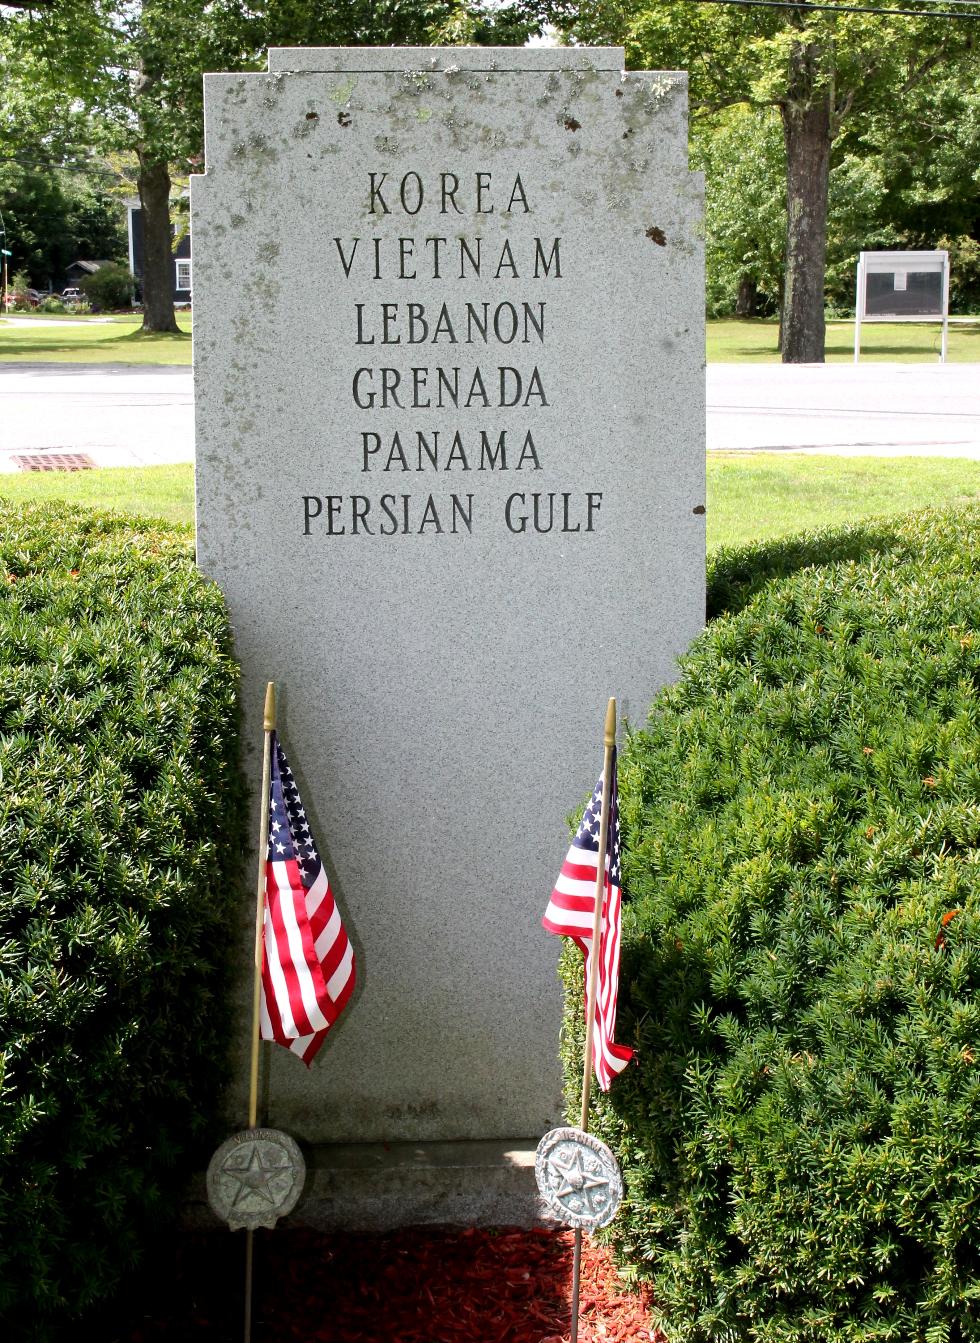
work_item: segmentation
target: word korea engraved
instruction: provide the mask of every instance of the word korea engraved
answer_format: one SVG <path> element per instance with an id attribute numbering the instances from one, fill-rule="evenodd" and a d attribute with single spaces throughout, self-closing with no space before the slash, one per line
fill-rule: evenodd
<path id="1" fill-rule="evenodd" d="M 273 1228 L 277 1220 L 292 1211 L 302 1191 L 305 1179 L 305 1163 L 298 1145 L 289 1135 L 275 1129 L 255 1128 L 236 1133 L 222 1144 L 213 1155 L 207 1170 L 208 1199 L 213 1211 L 233 1229 Z"/>
<path id="2" fill-rule="evenodd" d="M 564 1127 L 547 1132 L 538 1145 L 535 1162 L 536 1179 L 540 1194 L 553 1213 L 566 1225 L 592 1231 L 606 1225 L 614 1218 L 623 1197 L 622 1178 L 615 1158 L 609 1148 L 594 1136 L 578 1128 Z"/>

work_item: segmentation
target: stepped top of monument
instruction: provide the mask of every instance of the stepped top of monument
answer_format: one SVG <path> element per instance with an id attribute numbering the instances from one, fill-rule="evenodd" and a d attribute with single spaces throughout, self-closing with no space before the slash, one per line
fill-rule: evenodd
<path id="1" fill-rule="evenodd" d="M 433 72 L 471 71 L 475 72 L 560 71 L 569 70 L 622 71 L 625 64 L 624 48 L 618 47 L 576 48 L 459 47 L 374 47 L 270 48 L 268 54 L 268 72 L 281 73 L 290 72 L 347 71 L 359 73 L 422 70 Z"/>

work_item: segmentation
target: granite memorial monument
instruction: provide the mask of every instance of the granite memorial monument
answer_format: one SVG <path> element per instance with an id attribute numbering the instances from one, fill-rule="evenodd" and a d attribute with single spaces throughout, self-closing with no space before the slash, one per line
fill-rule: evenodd
<path id="1" fill-rule="evenodd" d="M 266 680 L 280 685 L 280 730 L 302 764 L 301 786 L 358 959 L 358 992 L 310 1071 L 283 1050 L 272 1051 L 267 1121 L 330 1153 L 390 1184 L 391 1151 L 406 1151 L 407 1166 L 492 1164 L 496 1154 L 525 1152 L 529 1198 L 536 1140 L 560 1118 L 558 947 L 539 924 L 568 836 L 566 821 L 600 762 L 602 718 L 610 693 L 636 725 L 704 620 L 704 454 L 702 180 L 687 168 L 686 75 L 670 72 L 626 73 L 621 49 L 374 49 L 270 50 L 268 72 L 205 76 L 206 172 L 192 180 L 198 562 L 226 593 L 243 670 L 247 764 L 256 775 Z M 246 1080 L 249 913 L 243 897 L 241 1079 Z M 405 1177 L 398 1204 L 403 1219 L 454 1214 L 437 1196 L 422 1208 Z M 245 1103 L 236 1091 L 228 1112 L 240 1124 Z"/>

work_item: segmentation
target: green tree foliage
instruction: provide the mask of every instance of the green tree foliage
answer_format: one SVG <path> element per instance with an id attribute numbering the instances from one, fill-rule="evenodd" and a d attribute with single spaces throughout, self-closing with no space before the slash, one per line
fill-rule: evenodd
<path id="1" fill-rule="evenodd" d="M 172 1214 L 190 1164 L 206 1158 L 226 1054 L 225 966 L 237 901 L 237 862 L 243 846 L 243 789 L 237 762 L 237 672 L 222 598 L 196 571 L 185 536 L 65 505 L 0 509 L 0 962 L 0 1334 L 37 1343 L 60 1335 L 55 1327 L 102 1299 L 139 1257 L 149 1230 Z"/>
<path id="2" fill-rule="evenodd" d="M 200 165 L 202 148 L 202 76 L 204 71 L 261 68 L 269 45 L 424 45 L 435 42 L 521 42 L 536 25 L 537 0 L 528 14 L 512 6 L 484 11 L 480 5 L 462 0 L 314 0 L 260 0 L 247 6 L 240 0 L 60 0 L 39 7 L 29 20 L 24 14 L 6 20 L 4 38 L 13 70 L 30 64 L 34 81 L 51 99 L 76 97 L 95 113 L 109 144 L 136 154 L 144 231 L 144 328 L 157 331 L 176 330 L 171 291 L 172 230 L 170 217 L 171 175 Z"/>
<path id="3" fill-rule="evenodd" d="M 980 222 L 980 67 L 975 60 L 961 67 L 940 65 L 930 71 L 929 78 L 906 90 L 900 117 L 893 116 L 889 108 L 873 109 L 847 141 L 850 151 L 879 160 L 893 222 L 907 234 L 930 238 L 976 233 Z"/>
<path id="4" fill-rule="evenodd" d="M 176 330 L 171 291 L 172 232 L 170 218 L 171 166 L 184 168 L 200 154 L 202 93 L 201 76 L 204 69 L 237 68 L 255 55 L 243 49 L 246 9 L 236 0 L 58 0 L 34 13 L 5 19 L 4 40 L 13 73 L 30 64 L 36 85 L 52 100 L 75 100 L 91 114 L 106 147 L 133 152 L 137 161 L 137 185 L 143 209 L 144 241 L 144 328 L 161 331 Z"/>
<path id="5" fill-rule="evenodd" d="M 701 122 L 692 127 L 691 166 L 705 173 L 706 291 L 708 315 L 727 315 L 735 311 L 741 316 L 749 317 L 777 311 L 781 300 L 785 239 L 785 157 L 782 133 L 776 117 L 770 111 L 756 112 L 740 107 L 723 112 L 712 124 Z"/>
<path id="6" fill-rule="evenodd" d="M 120 202 L 93 173 L 55 168 L 44 156 L 49 152 L 45 146 L 21 146 L 17 159 L 0 162 L 0 202 L 13 264 L 26 269 L 35 287 L 61 290 L 67 266 L 79 259 L 124 259 L 127 254 L 127 239 Z"/>
<path id="7" fill-rule="evenodd" d="M 980 508 L 934 513 L 720 554 L 709 577 L 710 625 L 621 757 L 620 798 L 626 841 L 620 1038 L 638 1050 L 638 1060 L 597 1103 L 596 1130 L 619 1152 L 629 1196 L 611 1231 L 632 1275 L 650 1277 L 669 1340 L 781 1343 L 975 1343 L 980 1337 L 980 1163 Z M 569 1042 L 581 1040 L 581 957 L 567 958 Z M 580 1061 L 569 1057 L 567 1072 L 572 1106 L 578 1096 Z"/>
<path id="8" fill-rule="evenodd" d="M 253 44 L 258 51 L 276 45 L 299 46 L 351 45 L 356 46 L 449 45 L 523 45 L 531 35 L 539 33 L 548 16 L 547 0 L 529 0 L 525 3 L 486 3 L 482 0 L 349 0 L 342 5 L 333 0 L 267 0 L 251 7 L 254 25 Z"/>
<path id="9" fill-rule="evenodd" d="M 36 156 L 40 146 L 44 148 L 43 161 L 61 162 L 63 156 L 72 154 L 75 144 L 84 143 L 88 130 L 86 114 L 73 99 L 66 82 L 55 84 L 45 61 L 31 47 L 28 41 L 29 27 L 22 17 L 4 20 L 0 14 L 0 161 L 16 161 L 24 155 Z"/>
<path id="10" fill-rule="evenodd" d="M 30 26 L 25 18 L 5 21 L 0 16 L 0 203 L 14 266 L 27 268 L 35 286 L 62 288 L 66 266 L 80 257 L 94 259 L 125 257 L 126 243 L 123 213 L 113 193 L 114 175 L 90 148 L 99 133 L 66 82 L 56 83 L 44 58 L 29 42 Z M 69 53 L 64 60 L 70 70 L 73 58 Z"/>
<path id="11" fill-rule="evenodd" d="M 975 62 L 933 69 L 928 78 L 907 91 L 900 116 L 874 110 L 844 140 L 847 152 L 872 166 L 881 183 L 881 202 L 876 218 L 891 231 L 896 245 L 920 249 L 949 248 L 951 263 L 951 304 L 961 310 L 980 310 L 980 66 Z"/>
<path id="12" fill-rule="evenodd" d="M 854 274 L 859 252 L 878 248 L 948 248 L 950 255 L 950 307 L 964 313 L 980 304 L 980 224 L 971 218 L 977 204 L 980 145 L 976 144 L 977 120 L 969 115 L 975 97 L 962 88 L 951 106 L 963 106 L 964 116 L 934 126 L 929 138 L 930 158 L 924 145 L 899 147 L 898 131 L 873 124 L 870 131 L 886 140 L 880 153 L 865 136 L 844 133 L 836 143 L 827 202 L 827 303 L 843 313 L 854 313 Z M 756 111 L 740 106 L 695 123 L 691 131 L 691 166 L 705 173 L 705 210 L 707 309 L 714 316 L 751 317 L 779 310 L 785 253 L 785 149 L 778 117 L 770 108 Z M 936 103 L 946 101 L 939 86 L 930 98 L 915 99 L 923 124 Z"/>
<path id="13" fill-rule="evenodd" d="M 772 109 L 755 110 L 738 105 L 692 127 L 691 163 L 705 173 L 706 289 L 708 314 L 750 317 L 778 312 L 782 304 L 786 238 L 785 143 L 778 116 Z M 828 302 L 843 308 L 853 307 L 855 266 L 861 249 L 903 246 L 905 236 L 888 222 L 888 193 L 880 159 L 847 151 L 832 168 L 829 180 L 826 294 Z"/>
<path id="14" fill-rule="evenodd" d="M 939 72 L 962 90 L 975 83 L 980 66 L 970 24 L 923 16 L 905 17 L 819 12 L 803 4 L 787 10 L 629 0 L 588 0 L 575 5 L 555 0 L 550 11 L 562 29 L 583 42 L 623 42 L 630 65 L 689 70 L 694 115 L 708 115 L 740 102 L 756 109 L 773 108 L 779 113 L 785 146 L 786 198 L 786 237 L 783 288 L 783 359 L 790 362 L 823 360 L 824 298 L 831 154 L 844 128 L 901 125 L 909 113 L 909 99 L 915 90 L 928 88 Z"/>

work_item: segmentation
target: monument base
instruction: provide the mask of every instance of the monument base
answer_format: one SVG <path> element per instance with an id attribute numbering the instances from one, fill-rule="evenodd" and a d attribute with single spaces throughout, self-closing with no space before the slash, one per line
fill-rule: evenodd
<path id="1" fill-rule="evenodd" d="M 515 1139 L 507 1141 L 460 1141 L 456 1142 L 318 1145 L 304 1150 L 308 1171 L 306 1188 L 295 1210 L 281 1225 L 310 1227 L 317 1230 L 384 1231 L 411 1225 L 522 1226 L 555 1225 L 554 1218 L 537 1192 L 534 1163 L 536 1139 Z M 222 1226 L 208 1205 L 203 1172 L 191 1182 L 182 1219 L 186 1229 L 205 1229 Z"/>

